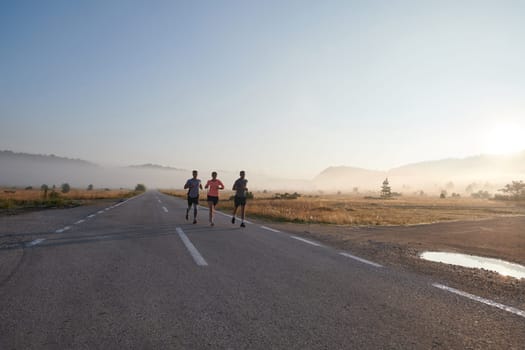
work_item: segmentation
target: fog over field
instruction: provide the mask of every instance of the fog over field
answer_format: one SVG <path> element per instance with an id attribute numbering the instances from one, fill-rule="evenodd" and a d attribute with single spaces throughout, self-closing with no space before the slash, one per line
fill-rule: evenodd
<path id="1" fill-rule="evenodd" d="M 405 194 L 412 194 L 419 191 L 438 194 L 442 189 L 450 192 L 465 193 L 470 184 L 470 191 L 486 190 L 493 192 L 513 180 L 521 180 L 525 178 L 525 152 L 504 156 L 478 156 L 461 159 L 451 159 L 431 161 L 411 164 L 387 170 L 371 170 L 345 166 L 328 167 L 312 179 L 291 179 L 271 177 L 246 169 L 198 169 L 201 180 L 208 180 L 211 171 L 217 171 L 228 189 L 238 175 L 238 170 L 246 170 L 250 190 L 293 191 L 309 192 L 324 191 L 335 192 L 339 191 L 364 193 L 378 191 L 384 179 L 388 178 L 393 191 Z M 191 170 L 152 164 L 121 166 L 101 165 L 78 159 L 70 159 L 57 156 L 39 155 L 0 151 L 0 186 L 38 187 L 42 184 L 59 185 L 66 182 L 75 187 L 83 188 L 91 184 L 98 188 L 132 188 L 139 183 L 143 183 L 150 188 L 182 188 L 187 178 L 191 177 Z"/>

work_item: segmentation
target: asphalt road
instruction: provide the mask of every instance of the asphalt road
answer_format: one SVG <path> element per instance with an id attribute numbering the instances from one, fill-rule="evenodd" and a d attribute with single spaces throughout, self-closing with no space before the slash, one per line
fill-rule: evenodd
<path id="1" fill-rule="evenodd" d="M 185 201 L 152 191 L 124 202 L 60 210 L 50 210 L 0 218 L 0 349 L 523 349 L 525 342 L 525 315 L 516 310 L 504 310 L 437 287 L 430 278 L 371 262 L 358 260 L 344 252 L 252 223 L 243 228 L 232 224 L 226 215 L 217 215 L 216 226 L 210 227 L 207 222 L 207 210 L 200 210 L 198 224 L 194 225 L 184 219 Z"/>

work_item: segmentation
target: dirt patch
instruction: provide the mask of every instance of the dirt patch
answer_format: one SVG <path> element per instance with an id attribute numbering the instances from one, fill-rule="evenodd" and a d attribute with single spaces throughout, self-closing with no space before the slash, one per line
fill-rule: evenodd
<path id="1" fill-rule="evenodd" d="M 272 227 L 319 241 L 327 245 L 344 250 L 383 264 L 431 276 L 438 282 L 478 295 L 525 309 L 525 280 L 502 276 L 494 272 L 480 269 L 473 269 L 422 260 L 419 255 L 425 251 L 441 251 L 462 253 L 496 258 L 525 265 L 525 217 L 507 217 L 492 219 L 408 226 L 386 226 L 377 227 L 310 224 L 272 223 Z"/>

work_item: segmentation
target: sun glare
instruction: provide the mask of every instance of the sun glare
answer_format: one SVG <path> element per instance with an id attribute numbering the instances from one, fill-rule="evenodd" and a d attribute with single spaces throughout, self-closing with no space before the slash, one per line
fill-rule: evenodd
<path id="1" fill-rule="evenodd" d="M 513 153 L 525 150 L 525 137 L 523 137 L 523 130 L 517 123 L 501 123 L 493 126 L 487 133 L 484 141 L 486 153 L 495 154 L 502 154 Z"/>

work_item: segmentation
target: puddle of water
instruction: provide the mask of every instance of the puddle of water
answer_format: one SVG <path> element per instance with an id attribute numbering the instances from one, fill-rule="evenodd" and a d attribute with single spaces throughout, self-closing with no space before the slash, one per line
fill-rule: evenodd
<path id="1" fill-rule="evenodd" d="M 509 276 L 520 279 L 521 278 L 525 278 L 525 266 L 498 259 L 488 258 L 470 255 L 456 253 L 436 252 L 424 252 L 419 256 L 423 259 L 431 261 L 438 262 L 472 268 L 480 268 L 496 272 L 505 276 Z"/>

